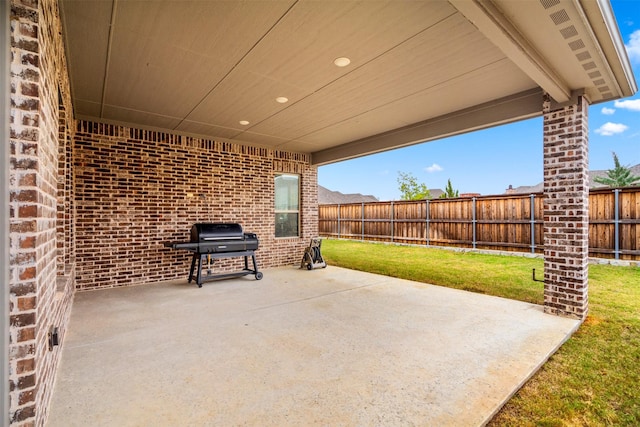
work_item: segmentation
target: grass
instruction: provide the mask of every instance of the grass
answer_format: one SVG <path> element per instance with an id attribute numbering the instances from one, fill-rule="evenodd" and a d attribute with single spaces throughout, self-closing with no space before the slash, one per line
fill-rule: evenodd
<path id="1" fill-rule="evenodd" d="M 590 309 L 588 317 L 580 328 L 541 369 L 502 409 L 491 422 L 491 426 L 640 426 L 640 268 L 603 265 L 591 265 L 589 269 L 589 287 Z M 538 278 L 542 278 L 543 260 L 536 258 L 503 256 L 425 248 L 333 240 L 322 240 L 322 253 L 328 264 L 364 271 L 540 304 L 543 304 L 543 283 L 532 281 L 531 270 L 536 269 Z"/>

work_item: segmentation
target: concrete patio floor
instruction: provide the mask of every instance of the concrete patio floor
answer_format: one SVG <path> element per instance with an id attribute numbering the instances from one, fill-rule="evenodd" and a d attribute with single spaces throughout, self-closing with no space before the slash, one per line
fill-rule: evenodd
<path id="1" fill-rule="evenodd" d="M 182 281 L 77 293 L 54 391 L 48 426 L 388 426 L 476 426 L 484 424 L 577 328 L 579 321 L 544 314 L 540 306 L 329 266 L 312 272 L 291 267 L 265 270 L 261 282 L 251 276 L 206 283 L 200 288 Z"/>

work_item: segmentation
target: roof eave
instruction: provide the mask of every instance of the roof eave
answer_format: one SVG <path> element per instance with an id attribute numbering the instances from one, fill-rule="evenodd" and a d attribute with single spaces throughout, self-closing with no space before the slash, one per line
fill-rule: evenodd
<path id="1" fill-rule="evenodd" d="M 619 98 L 623 98 L 631 96 L 637 93 L 638 89 L 637 85 L 628 55 L 623 41 L 609 0 L 574 0 L 580 7 L 583 12 L 599 43 L 602 54 L 606 59 L 610 67 L 612 73 L 619 87 Z M 610 101 L 614 99 L 606 99 L 601 102 Z"/>

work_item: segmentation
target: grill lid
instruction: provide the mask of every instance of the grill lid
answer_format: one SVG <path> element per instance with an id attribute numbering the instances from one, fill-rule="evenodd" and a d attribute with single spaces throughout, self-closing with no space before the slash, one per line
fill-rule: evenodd
<path id="1" fill-rule="evenodd" d="M 202 242 L 220 240 L 242 240 L 244 237 L 242 227 L 239 223 L 197 223 L 192 226 L 191 231 L 191 242 Z"/>

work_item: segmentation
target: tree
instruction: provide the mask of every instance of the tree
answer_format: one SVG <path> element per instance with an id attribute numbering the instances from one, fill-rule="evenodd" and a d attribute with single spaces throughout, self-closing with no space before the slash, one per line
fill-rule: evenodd
<path id="1" fill-rule="evenodd" d="M 398 172 L 398 177 L 397 181 L 399 185 L 399 189 L 401 193 L 401 200 L 417 200 L 426 199 L 430 198 L 430 193 L 425 183 L 418 183 L 416 178 L 410 173 Z"/>
<path id="2" fill-rule="evenodd" d="M 448 179 L 448 183 L 443 194 L 439 197 L 442 198 L 454 198 L 459 196 L 459 194 L 458 190 L 454 190 L 451 183 L 450 179 Z"/>
<path id="3" fill-rule="evenodd" d="M 614 188 L 626 187 L 631 186 L 640 182 L 640 176 L 633 175 L 629 167 L 621 166 L 617 156 L 615 152 L 613 152 L 614 168 L 607 171 L 607 177 L 595 177 L 593 181 Z"/>

